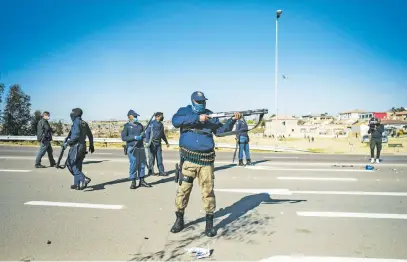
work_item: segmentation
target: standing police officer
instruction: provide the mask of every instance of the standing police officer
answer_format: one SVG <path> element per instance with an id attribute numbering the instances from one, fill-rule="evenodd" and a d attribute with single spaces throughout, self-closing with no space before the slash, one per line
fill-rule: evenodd
<path id="1" fill-rule="evenodd" d="M 145 170 L 146 158 L 143 141 L 144 132 L 144 128 L 142 124 L 138 122 L 137 118 L 139 115 L 133 110 L 129 110 L 128 114 L 127 114 L 129 121 L 125 124 L 121 134 L 122 141 L 126 141 L 127 153 L 130 164 L 129 177 L 132 181 L 130 189 L 137 189 L 137 175 L 140 181 L 139 186 L 144 187 L 151 187 L 144 179 L 145 174 Z"/>
<path id="2" fill-rule="evenodd" d="M 53 151 L 51 143 L 52 139 L 52 130 L 50 126 L 48 121 L 50 118 L 50 113 L 46 111 L 44 111 L 42 117 L 42 119 L 38 122 L 37 127 L 37 139 L 40 143 L 40 149 L 37 155 L 35 162 L 35 167 L 38 168 L 45 168 L 45 166 L 41 165 L 41 160 L 45 153 L 48 153 L 48 157 L 50 162 L 50 166 L 53 167 L 57 164 L 56 163 L 53 157 Z"/>
<path id="3" fill-rule="evenodd" d="M 164 127 L 162 123 L 164 119 L 162 111 L 155 113 L 155 120 L 152 121 L 151 125 L 147 128 L 146 133 L 146 140 L 149 145 L 150 154 L 149 165 L 149 170 L 148 175 L 152 175 L 154 170 L 154 163 L 157 158 L 157 164 L 159 171 L 159 176 L 166 176 L 168 175 L 164 172 L 164 168 L 162 154 L 161 140 L 163 140 L 169 148 L 169 144 L 164 131 Z"/>
<path id="4" fill-rule="evenodd" d="M 196 91 L 191 96 L 191 105 L 179 109 L 172 119 L 172 123 L 176 128 L 180 128 L 180 138 L 179 143 L 180 147 L 181 165 L 183 177 L 181 186 L 179 186 L 176 197 L 176 219 L 175 223 L 171 229 L 171 233 L 177 233 L 183 230 L 184 226 L 184 212 L 189 200 L 193 185 L 193 180 L 197 178 L 200 186 L 203 204 L 206 214 L 206 225 L 205 234 L 210 237 L 216 236 L 216 231 L 213 227 L 214 214 L 216 207 L 216 203 L 214 191 L 214 165 L 215 157 L 213 133 L 218 134 L 231 131 L 236 121 L 240 117 L 240 113 L 235 113 L 233 118 L 229 119 L 224 125 L 216 118 L 210 119 L 208 115 L 212 113 L 210 110 L 206 109 L 206 98 L 203 93 Z"/>
<path id="5" fill-rule="evenodd" d="M 246 164 L 248 165 L 252 165 L 251 159 L 250 158 L 249 139 L 248 132 L 242 130 L 248 130 L 248 126 L 243 116 L 236 123 L 236 131 L 240 131 L 236 134 L 236 141 L 239 145 L 239 166 L 244 166 L 243 161 L 243 150 L 246 158 Z"/>
<path id="6" fill-rule="evenodd" d="M 65 149 L 69 144 L 70 148 L 67 159 L 67 167 L 70 172 L 74 177 L 74 183 L 71 187 L 71 189 L 82 190 L 86 188 L 91 179 L 85 176 L 82 171 L 82 167 L 83 161 L 87 153 L 86 148 L 86 136 L 89 140 L 89 150 L 92 154 L 95 150 L 94 149 L 93 135 L 87 123 L 82 120 L 83 111 L 79 108 L 73 108 L 70 117 L 73 123 L 70 131 L 68 136 L 65 141 L 64 145 Z"/>
<path id="7" fill-rule="evenodd" d="M 371 134 L 370 141 L 371 162 L 372 163 L 377 162 L 375 163 L 380 163 L 380 155 L 382 147 L 382 139 L 383 135 L 382 134 L 384 131 L 384 127 L 380 122 L 380 120 L 374 117 L 369 120 L 369 127 L 368 134 Z M 377 148 L 376 156 L 376 160 L 374 155 L 375 147 Z"/>

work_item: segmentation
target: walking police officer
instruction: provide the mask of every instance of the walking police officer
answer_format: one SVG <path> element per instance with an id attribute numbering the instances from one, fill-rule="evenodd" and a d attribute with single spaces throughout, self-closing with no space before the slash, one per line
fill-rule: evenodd
<path id="1" fill-rule="evenodd" d="M 246 164 L 248 165 L 252 165 L 252 163 L 250 157 L 249 141 L 250 141 L 247 130 L 248 130 L 248 126 L 243 116 L 242 115 L 241 119 L 237 120 L 236 125 L 236 131 L 240 131 L 236 134 L 236 142 L 238 143 L 239 147 L 239 156 L 238 154 L 239 160 L 239 166 L 243 166 L 243 152 L 244 152 L 246 159 Z"/>
<path id="2" fill-rule="evenodd" d="M 148 175 L 153 175 L 154 169 L 154 163 L 156 158 L 159 171 L 159 176 L 166 176 L 168 175 L 164 172 L 164 168 L 162 154 L 161 140 L 163 140 L 169 148 L 169 144 L 164 131 L 164 127 L 162 123 L 164 117 L 162 112 L 156 112 L 155 115 L 155 120 L 152 121 L 151 125 L 147 128 L 146 133 L 146 140 L 149 147 L 150 154 L 149 165 L 149 170 Z"/>
<path id="3" fill-rule="evenodd" d="M 223 124 L 216 118 L 209 118 L 210 110 L 206 109 L 206 101 L 207 99 L 203 93 L 196 91 L 191 96 L 191 105 L 179 109 L 172 119 L 172 123 L 176 128 L 180 128 L 181 135 L 179 141 L 181 161 L 181 166 L 183 177 L 182 183 L 178 189 L 175 202 L 176 206 L 176 219 L 175 223 L 171 229 L 171 233 L 177 233 L 183 230 L 184 226 L 184 212 L 189 200 L 193 185 L 193 180 L 197 178 L 200 186 L 203 204 L 206 214 L 206 225 L 205 234 L 210 237 L 216 236 L 216 231 L 213 227 L 214 214 L 216 207 L 216 203 L 214 191 L 214 165 L 215 157 L 213 133 L 218 134 L 231 131 L 236 121 L 240 117 L 240 113 L 235 113 L 233 117 Z"/>
<path id="4" fill-rule="evenodd" d="M 139 115 L 133 110 L 129 110 L 127 115 L 129 121 L 125 124 L 123 129 L 121 135 L 122 140 L 126 142 L 127 152 L 130 164 L 129 177 L 132 181 L 130 189 L 137 189 L 137 177 L 140 180 L 139 185 L 141 187 L 152 187 L 144 179 L 145 174 L 146 156 L 144 148 L 143 140 L 144 136 L 144 128 L 142 124 L 138 122 L 137 118 Z"/>
<path id="5" fill-rule="evenodd" d="M 371 163 L 380 163 L 380 155 L 382 148 L 382 141 L 384 129 L 384 127 L 380 122 L 380 120 L 374 117 L 369 120 L 369 127 L 368 134 L 372 135 L 370 136 L 370 142 Z M 376 147 L 376 159 L 374 153 Z"/>
<path id="6" fill-rule="evenodd" d="M 86 136 L 89 140 L 89 150 L 92 154 L 95 150 L 94 149 L 93 135 L 87 123 L 82 118 L 83 112 L 80 108 L 76 108 L 72 110 L 70 116 L 73 123 L 71 129 L 64 145 L 65 149 L 69 144 L 70 148 L 67 159 L 67 167 L 70 172 L 74 177 L 74 183 L 71 187 L 71 189 L 82 190 L 86 188 L 91 179 L 85 176 L 82 170 L 83 161 L 87 153 L 86 148 Z"/>
<path id="7" fill-rule="evenodd" d="M 45 168 L 45 166 L 41 165 L 41 160 L 45 153 L 48 153 L 49 162 L 51 167 L 55 167 L 56 163 L 53 156 L 53 151 L 51 143 L 52 139 L 52 130 L 50 126 L 48 121 L 50 118 L 50 113 L 46 111 L 44 111 L 42 117 L 42 119 L 38 122 L 37 127 L 37 139 L 40 143 L 40 149 L 37 155 L 35 162 L 35 167 L 38 168 Z"/>

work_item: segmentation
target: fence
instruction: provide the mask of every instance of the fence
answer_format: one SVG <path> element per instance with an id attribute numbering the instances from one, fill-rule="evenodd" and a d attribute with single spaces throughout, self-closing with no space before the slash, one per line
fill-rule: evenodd
<path id="1" fill-rule="evenodd" d="M 300 150 L 293 148 L 284 148 L 272 146 L 265 146 L 251 145 L 250 149 L 257 150 L 267 151 L 284 152 L 310 152 L 306 150 Z M 37 136 L 0 136 L 0 141 L 37 141 Z M 94 138 L 94 143 L 105 143 L 106 147 L 110 143 L 124 143 L 120 138 Z M 234 149 L 236 146 L 236 144 L 219 143 L 215 143 L 215 148 L 225 148 Z M 59 141 L 61 142 L 65 140 L 65 137 L 60 137 L 56 136 L 58 137 L 53 137 L 53 141 Z M 173 140 L 168 140 L 169 144 L 173 146 L 178 146 L 178 142 Z"/>

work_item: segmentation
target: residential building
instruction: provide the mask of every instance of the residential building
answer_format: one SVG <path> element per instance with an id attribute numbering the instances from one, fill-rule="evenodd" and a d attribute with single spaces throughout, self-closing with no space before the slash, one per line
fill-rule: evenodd
<path id="1" fill-rule="evenodd" d="M 313 123 L 314 122 L 329 122 L 334 120 L 335 118 L 326 114 L 321 114 L 319 115 L 305 115 L 301 117 L 304 121 L 308 121 Z"/>
<path id="2" fill-rule="evenodd" d="M 361 110 L 356 109 L 354 110 L 348 111 L 340 113 L 339 116 L 339 120 L 344 121 L 350 120 L 357 121 L 360 117 L 360 115 L 364 115 L 370 112 L 368 112 Z"/>
<path id="3" fill-rule="evenodd" d="M 268 136 L 277 135 L 283 135 L 287 136 L 291 133 L 298 131 L 298 119 L 291 116 L 278 116 L 278 118 L 274 117 L 269 118 L 264 120 L 265 124 L 265 127 L 264 134 Z"/>
<path id="4" fill-rule="evenodd" d="M 407 111 L 404 111 L 400 112 L 396 112 L 395 115 L 397 120 L 407 120 Z"/>

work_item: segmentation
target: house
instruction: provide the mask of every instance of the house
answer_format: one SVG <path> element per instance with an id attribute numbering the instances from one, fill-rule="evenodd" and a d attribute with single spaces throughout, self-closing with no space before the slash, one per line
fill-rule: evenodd
<path id="1" fill-rule="evenodd" d="M 362 120 L 368 120 L 373 117 L 380 119 L 386 119 L 387 117 L 387 112 L 366 112 L 368 113 L 363 113 L 359 115 L 359 119 Z"/>
<path id="2" fill-rule="evenodd" d="M 357 121 L 359 118 L 360 120 L 360 115 L 365 115 L 370 113 L 362 110 L 355 109 L 355 110 L 348 111 L 340 113 L 339 116 L 339 120 L 344 121 L 350 120 Z"/>
<path id="3" fill-rule="evenodd" d="M 297 118 L 290 116 L 278 116 L 278 119 L 274 116 L 264 120 L 265 126 L 264 134 L 268 136 L 277 135 L 283 135 L 287 136 L 291 133 L 298 131 L 298 123 L 297 125 L 298 120 Z"/>
<path id="4" fill-rule="evenodd" d="M 399 112 L 396 112 L 395 115 L 397 120 L 407 120 L 407 111 L 403 111 Z"/>
<path id="5" fill-rule="evenodd" d="M 319 122 L 329 122 L 335 119 L 333 116 L 330 116 L 326 114 L 322 114 L 318 115 L 305 115 L 301 117 L 304 121 L 307 121 L 312 123 Z"/>
<path id="6" fill-rule="evenodd" d="M 394 127 L 398 129 L 403 129 L 406 125 L 407 127 L 407 120 L 389 120 L 385 119 L 381 121 L 381 124 L 383 124 L 385 128 L 392 127 Z"/>

